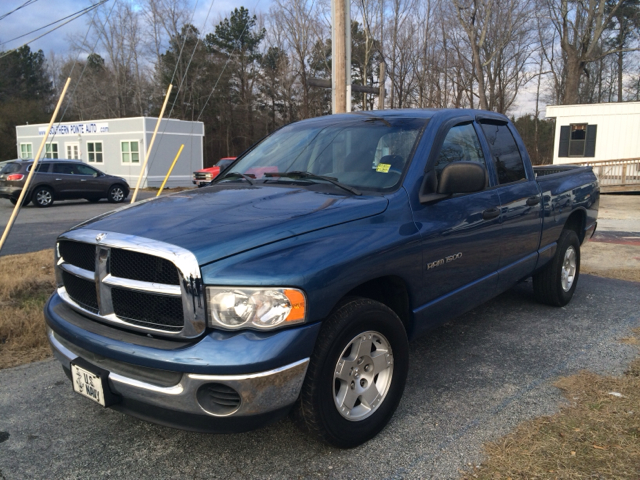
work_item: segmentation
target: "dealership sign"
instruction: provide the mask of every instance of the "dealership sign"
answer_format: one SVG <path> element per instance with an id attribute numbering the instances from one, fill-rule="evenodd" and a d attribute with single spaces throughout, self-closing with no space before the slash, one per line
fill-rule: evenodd
<path id="1" fill-rule="evenodd" d="M 78 123 L 54 125 L 49 132 L 49 136 L 60 135 L 96 134 L 105 133 L 109 133 L 109 126 L 108 121 L 104 123 Z M 40 127 L 38 132 L 41 136 L 45 135 L 46 127 Z"/>

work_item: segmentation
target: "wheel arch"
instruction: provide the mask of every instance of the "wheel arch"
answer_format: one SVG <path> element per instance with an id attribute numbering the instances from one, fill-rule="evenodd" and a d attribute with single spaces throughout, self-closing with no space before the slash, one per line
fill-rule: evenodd
<path id="1" fill-rule="evenodd" d="M 28 198 L 29 201 L 31 201 L 33 197 L 33 193 L 39 188 L 44 187 L 48 189 L 52 192 L 53 196 L 54 199 L 58 199 L 58 192 L 51 184 L 43 182 L 42 182 L 35 185 L 29 187 L 29 189 L 25 198 Z"/>
<path id="2" fill-rule="evenodd" d="M 404 325 L 407 334 L 410 338 L 413 328 L 413 319 L 409 289 L 405 280 L 398 276 L 392 275 L 388 275 L 372 279 L 362 283 L 348 291 L 335 305 L 339 305 L 350 297 L 362 297 L 377 301 L 387 306 L 396 313 Z"/>
<path id="3" fill-rule="evenodd" d="M 567 219 L 564 225 L 563 230 L 573 230 L 578 237 L 580 244 L 582 244 L 584 240 L 586 223 L 586 212 L 583 208 L 579 208 L 571 213 Z"/>

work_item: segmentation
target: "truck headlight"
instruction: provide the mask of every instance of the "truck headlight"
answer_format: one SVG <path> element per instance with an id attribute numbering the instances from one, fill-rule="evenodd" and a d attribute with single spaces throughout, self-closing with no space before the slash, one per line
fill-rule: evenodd
<path id="1" fill-rule="evenodd" d="M 208 312 L 211 326 L 227 329 L 253 328 L 260 329 L 269 329 L 305 322 L 306 300 L 304 293 L 300 290 L 291 288 L 256 288 L 234 287 L 206 287 Z"/>

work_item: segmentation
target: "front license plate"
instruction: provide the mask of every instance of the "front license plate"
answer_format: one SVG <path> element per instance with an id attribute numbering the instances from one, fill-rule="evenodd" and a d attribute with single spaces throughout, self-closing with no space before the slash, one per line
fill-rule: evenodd
<path id="1" fill-rule="evenodd" d="M 100 376 L 74 364 L 71 364 L 71 371 L 74 391 L 106 407 L 104 392 L 104 387 Z"/>

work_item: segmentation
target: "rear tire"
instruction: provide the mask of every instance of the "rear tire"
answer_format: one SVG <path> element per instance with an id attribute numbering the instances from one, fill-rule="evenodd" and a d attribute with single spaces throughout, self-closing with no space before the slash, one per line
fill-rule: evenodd
<path id="1" fill-rule="evenodd" d="M 114 185 L 110 187 L 108 193 L 107 198 L 110 203 L 121 203 L 126 199 L 127 195 L 124 189 L 121 185 Z"/>
<path id="2" fill-rule="evenodd" d="M 538 302 L 559 307 L 567 305 L 570 301 L 576 289 L 579 277 L 580 267 L 580 243 L 577 234 L 572 230 L 562 230 L 554 257 L 542 270 L 533 276 L 534 295 Z"/>
<path id="3" fill-rule="evenodd" d="M 14 198 L 10 198 L 9 200 L 11 204 L 15 206 L 18 202 L 18 199 Z M 26 197 L 23 201 L 22 207 L 28 205 L 29 201 Z"/>
<path id="4" fill-rule="evenodd" d="M 46 208 L 51 206 L 54 202 L 53 198 L 53 194 L 52 190 L 46 187 L 37 187 L 34 191 L 32 195 L 32 203 L 36 206 L 42 208 Z"/>
<path id="5" fill-rule="evenodd" d="M 402 397 L 408 370 L 408 340 L 403 324 L 393 311 L 381 303 L 366 298 L 356 298 L 340 306 L 323 324 L 294 413 L 297 422 L 300 426 L 327 443 L 342 448 L 356 447 L 372 438 L 384 428 L 394 413 Z"/>

